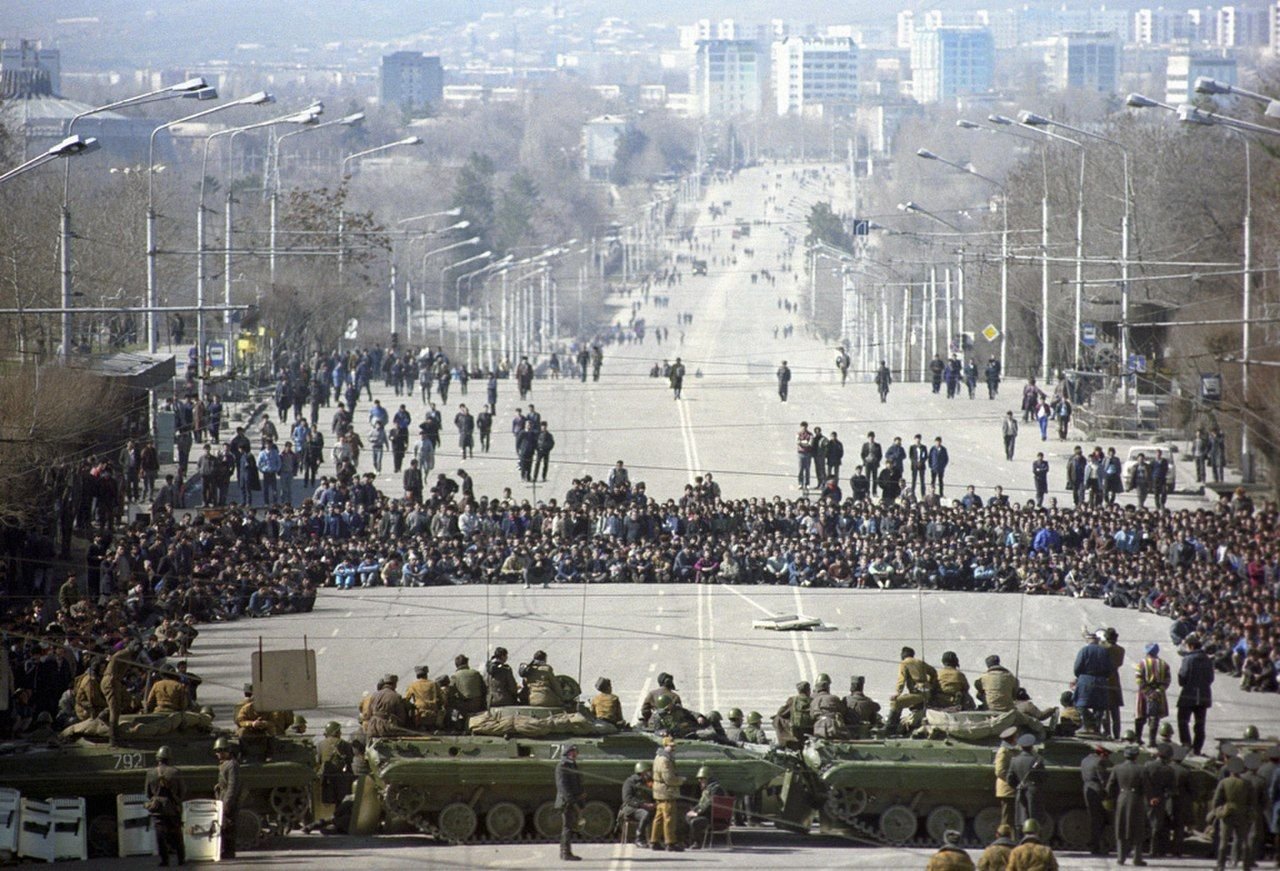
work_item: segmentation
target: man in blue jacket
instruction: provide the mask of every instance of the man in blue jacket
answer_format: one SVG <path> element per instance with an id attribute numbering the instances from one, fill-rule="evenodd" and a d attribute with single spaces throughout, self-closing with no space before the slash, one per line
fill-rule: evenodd
<path id="1" fill-rule="evenodd" d="M 944 496 L 944 478 L 946 469 L 949 462 L 949 456 L 941 437 L 936 437 L 934 446 L 930 448 L 928 462 L 930 473 L 930 484 L 940 498 Z"/>
<path id="2" fill-rule="evenodd" d="M 1103 634 L 1099 632 L 1089 636 L 1088 642 L 1077 654 L 1074 665 L 1076 684 L 1074 699 L 1075 706 L 1082 711 L 1085 728 L 1091 731 L 1098 731 L 1102 716 L 1110 707 L 1109 677 L 1114 669 L 1109 652 L 1101 643 Z"/>
<path id="3" fill-rule="evenodd" d="M 1206 737 L 1205 723 L 1206 713 L 1212 702 L 1211 686 L 1215 678 L 1215 670 L 1212 660 L 1202 649 L 1202 643 L 1197 635 L 1191 634 L 1183 641 L 1187 651 L 1182 660 L 1178 675 L 1180 691 L 1177 703 L 1177 714 L 1180 743 L 1200 756 Z M 1190 727 L 1194 716 L 1194 735 Z"/>

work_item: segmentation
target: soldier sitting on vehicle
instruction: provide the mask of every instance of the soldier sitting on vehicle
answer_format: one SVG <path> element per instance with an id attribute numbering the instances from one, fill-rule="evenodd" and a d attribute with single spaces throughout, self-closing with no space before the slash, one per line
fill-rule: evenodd
<path id="1" fill-rule="evenodd" d="M 529 705 L 537 707 L 563 707 L 565 703 L 560 691 L 560 684 L 553 669 L 547 662 L 547 654 L 539 649 L 534 655 L 530 663 L 520 665 L 518 674 L 524 679 L 524 688 L 527 693 Z"/>

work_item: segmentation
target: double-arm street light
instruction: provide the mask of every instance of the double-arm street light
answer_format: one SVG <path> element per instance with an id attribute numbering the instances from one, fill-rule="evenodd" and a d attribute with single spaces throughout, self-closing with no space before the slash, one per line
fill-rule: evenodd
<path id="1" fill-rule="evenodd" d="M 1137 93 L 1128 95 L 1126 102 L 1132 108 L 1161 108 L 1176 114 L 1182 123 L 1217 127 L 1238 140 L 1243 147 L 1245 162 L 1245 202 L 1242 223 L 1242 345 L 1240 360 L 1243 364 L 1241 378 L 1242 401 L 1247 403 L 1249 384 L 1249 360 L 1251 344 L 1251 245 L 1252 185 L 1250 140 L 1236 124 L 1216 114 L 1204 112 L 1188 104 L 1176 106 L 1149 98 Z M 1249 419 L 1247 413 L 1241 416 L 1241 468 L 1246 479 L 1250 477 L 1251 468 L 1247 457 L 1250 452 Z M 1198 92 L 1208 81 L 1218 88 L 1233 88 L 1202 78 L 1195 81 Z M 1226 93 L 1224 91 L 1207 88 L 1201 93 Z"/>
<path id="2" fill-rule="evenodd" d="M 69 357 L 72 340 L 73 327 L 71 311 L 73 300 L 71 246 L 72 232 L 69 205 L 71 163 L 67 163 L 64 174 L 64 187 L 60 219 L 60 237 L 59 266 L 62 303 L 61 324 L 61 355 L 64 361 Z M 204 101 L 218 98 L 216 88 L 208 87 L 204 78 L 195 77 L 173 85 L 85 110 L 74 115 L 67 125 L 66 132 L 69 137 L 73 135 L 75 124 L 83 118 L 109 111 L 177 98 L 188 98 Z"/>
<path id="3" fill-rule="evenodd" d="M 53 160 L 81 155 L 95 150 L 99 147 L 97 138 L 83 138 L 78 135 L 73 135 L 65 138 L 61 141 L 35 157 L 15 167 L 0 173 L 0 183 L 8 181 Z"/>
<path id="4" fill-rule="evenodd" d="M 492 251 L 487 250 L 476 255 L 445 265 L 441 270 L 440 276 L 441 298 L 439 313 L 440 319 L 438 336 L 440 347 L 444 342 L 444 303 L 446 294 L 445 290 L 448 272 L 456 268 L 492 258 Z"/>
<path id="5" fill-rule="evenodd" d="M 1280 102 L 1270 96 L 1253 91 L 1208 77 L 1197 77 L 1194 83 L 1194 89 L 1197 93 L 1209 95 L 1233 95 L 1243 97 L 1265 106 L 1264 113 L 1268 118 L 1280 118 Z"/>
<path id="6" fill-rule="evenodd" d="M 1006 186 L 995 179 L 977 172 L 972 166 L 945 159 L 930 150 L 922 148 L 916 151 L 918 157 L 939 162 L 983 180 L 997 188 L 1000 192 L 1002 204 L 1002 219 L 1000 273 L 1001 294 L 1000 305 L 1000 361 L 1002 366 L 1007 367 L 1007 321 L 1008 299 L 1008 197 Z M 1047 372 L 1047 335 L 1045 336 L 1044 367 Z"/>
<path id="7" fill-rule="evenodd" d="M 370 155 L 398 147 L 418 146 L 423 144 L 423 140 L 416 136 L 411 136 L 396 141 L 353 153 L 344 157 L 341 163 L 340 180 L 349 177 L 348 164 L 352 161 L 357 160 Z"/>
<path id="8" fill-rule="evenodd" d="M 433 256 L 468 246 L 480 244 L 481 239 L 478 235 L 427 251 L 423 254 L 421 267 L 422 277 L 422 287 L 420 299 L 420 314 L 423 319 L 422 331 L 425 346 L 427 333 L 426 324 L 426 288 L 428 284 L 427 262 Z M 440 307 L 439 311 L 441 320 L 440 335 L 442 344 L 443 338 L 443 330 L 444 292 L 442 284 Z"/>
<path id="9" fill-rule="evenodd" d="M 154 178 L 155 174 L 154 149 L 156 139 L 160 132 L 181 124 L 193 121 L 239 106 L 270 104 L 275 98 L 265 92 L 257 92 L 248 96 L 158 125 L 150 134 L 148 149 L 148 181 L 146 227 L 147 291 L 147 352 L 154 353 L 157 347 L 157 321 L 155 308 L 157 304 L 156 269 L 157 244 L 156 239 L 156 214 L 154 206 Z"/>

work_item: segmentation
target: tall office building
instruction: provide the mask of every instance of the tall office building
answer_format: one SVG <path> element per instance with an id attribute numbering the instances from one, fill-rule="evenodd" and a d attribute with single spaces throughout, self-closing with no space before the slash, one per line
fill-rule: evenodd
<path id="1" fill-rule="evenodd" d="M 410 111 L 440 106 L 443 98 L 443 70 L 439 57 L 410 51 L 399 51 L 383 57 L 381 70 L 380 99 L 383 104 L 396 106 Z"/>
<path id="2" fill-rule="evenodd" d="M 921 103 L 934 103 L 964 95 L 988 93 L 992 87 L 994 64 L 994 44 L 990 30 L 983 27 L 940 27 L 929 30 L 914 31 L 911 51 L 911 63 L 914 98 Z"/>
<path id="3" fill-rule="evenodd" d="M 1223 48 L 1263 46 L 1268 44 L 1270 37 L 1270 10 L 1262 7 L 1222 6 L 1217 10 L 1215 44 Z"/>
<path id="4" fill-rule="evenodd" d="M 1170 55 L 1167 60 L 1166 74 L 1165 101 L 1175 105 L 1193 102 L 1197 96 L 1194 89 L 1196 79 L 1200 77 L 1211 78 L 1223 83 L 1235 85 L 1238 81 L 1237 59 L 1218 53 L 1201 52 Z"/>
<path id="5" fill-rule="evenodd" d="M 765 59 L 759 46 L 754 40 L 716 39 L 697 42 L 691 85 L 699 114 L 711 117 L 728 117 L 758 113 L 762 104 L 762 99 Z"/>
<path id="6" fill-rule="evenodd" d="M 1086 90 L 1109 94 L 1115 93 L 1117 88 L 1120 54 L 1120 46 L 1115 34 L 1108 32 L 1068 32 L 1060 35 L 1053 42 L 1046 59 L 1052 85 L 1056 90 Z"/>
<path id="7" fill-rule="evenodd" d="M 850 37 L 789 37 L 772 44 L 772 75 L 777 115 L 781 116 L 826 111 L 836 107 L 846 107 L 856 102 L 858 86 L 858 47 Z"/>

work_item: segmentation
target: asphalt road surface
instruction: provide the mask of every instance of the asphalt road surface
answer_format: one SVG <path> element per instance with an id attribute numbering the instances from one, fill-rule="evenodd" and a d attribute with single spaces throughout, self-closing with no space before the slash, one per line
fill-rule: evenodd
<path id="1" fill-rule="evenodd" d="M 330 718 L 352 727 L 358 700 L 386 670 L 410 678 L 414 665 L 429 664 L 434 675 L 452 670 L 453 655 L 465 651 L 478 666 L 493 645 L 504 644 L 518 663 L 544 648 L 556 670 L 577 676 L 588 689 L 598 675 L 610 676 L 631 717 L 659 671 L 671 671 L 687 704 L 701 711 L 740 707 L 770 716 L 800 681 L 827 671 L 841 690 L 851 674 L 866 674 L 869 693 L 883 703 L 891 691 L 899 647 L 908 643 L 936 663 L 943 650 L 955 650 L 972 680 L 987 653 L 999 653 L 1042 706 L 1052 706 L 1068 683 L 1082 627 L 1116 626 L 1131 663 L 1148 640 L 1169 646 L 1167 619 L 1108 607 L 1095 600 L 936 592 L 824 590 L 777 587 L 604 586 L 523 590 L 520 586 L 323 591 L 312 614 L 203 627 L 190 667 L 205 679 L 200 701 L 214 704 L 225 724 L 256 649 L 300 648 L 304 640 L 318 655 L 319 709 L 305 712 L 315 732 Z M 778 269 L 795 225 L 753 226 L 754 259 L 711 266 L 707 277 L 684 276 L 666 308 L 642 307 L 649 327 L 670 326 L 671 342 L 609 346 L 600 382 L 537 381 L 531 398 L 557 438 L 549 479 L 535 487 L 519 482 L 508 421 L 517 402 L 513 383 L 502 382 L 492 453 L 460 463 L 451 421 L 459 400 L 479 410 L 484 384 L 475 384 L 467 398 L 451 392 L 437 471 L 452 472 L 463 464 L 476 480 L 476 493 L 497 496 L 508 486 L 518 499 L 562 498 L 572 480 L 585 474 L 601 477 L 621 458 L 657 499 L 677 498 L 693 474 L 712 471 L 727 498 L 796 495 L 794 435 L 800 419 L 839 432 L 851 460 L 869 429 L 887 444 L 893 435 L 942 435 L 951 450 L 948 497 L 972 482 L 984 496 L 998 483 L 1015 499 L 1029 497 L 1033 451 L 1044 449 L 1053 464 L 1051 486 L 1062 487 L 1064 460 L 1075 440 L 1042 442 L 1024 425 L 1016 461 L 1004 461 L 998 421 L 1015 400 L 1021 382 L 1010 379 L 1000 400 L 934 397 L 925 385 L 897 384 L 883 405 L 869 382 L 839 385 L 832 348 L 806 335 L 802 318 L 778 307 L 779 297 L 803 304 L 804 281 L 786 272 L 772 286 L 748 281 L 754 268 Z M 863 849 L 752 831 L 733 853 L 635 855 L 634 848 L 587 844 L 582 855 L 609 866 L 862 867 L 923 866 L 927 850 Z M 250 864 L 393 867 L 425 862 L 434 867 L 541 867 L 554 859 L 554 845 L 438 848 L 417 839 L 385 839 L 385 848 L 367 854 L 364 841 L 288 838 L 285 849 L 252 857 Z M 1277 723 L 1280 698 L 1242 693 L 1228 680 L 1219 680 L 1209 721 L 1210 735 L 1238 735 L 1247 723 Z M 733 201 L 730 219 L 765 217 L 763 177 L 756 169 L 708 192 L 707 202 Z M 822 618 L 828 631 L 780 634 L 751 628 L 752 620 L 794 612 Z M 665 381 L 647 377 L 653 362 L 681 356 L 688 369 L 683 401 L 674 401 Z M 424 408 L 418 396 L 398 398 L 379 385 L 374 393 L 393 411 L 402 400 L 417 422 Z M 795 374 L 788 403 L 777 397 L 774 371 L 786 358 Z M 716 221 L 722 231 L 707 258 L 729 257 L 729 219 Z M 389 455 L 378 485 L 399 495 Z M 1173 507 L 1204 505 L 1202 498 L 1187 494 L 1170 500 Z M 1100 868 L 1106 864 L 1083 856 L 1063 867 Z M 824 193 L 809 187 L 797 193 L 809 202 Z M 705 209 L 698 239 L 710 241 Z M 616 299 L 623 320 L 633 299 Z M 367 421 L 367 403 L 360 404 L 355 420 Z M 680 312 L 692 313 L 692 324 L 677 324 Z M 1191 468 L 1179 462 L 1184 482 Z"/>

